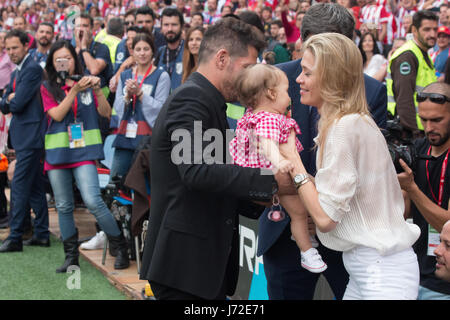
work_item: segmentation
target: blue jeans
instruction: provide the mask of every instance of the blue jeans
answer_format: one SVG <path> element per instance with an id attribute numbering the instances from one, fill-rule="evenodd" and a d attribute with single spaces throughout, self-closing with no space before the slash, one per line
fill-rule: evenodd
<path id="1" fill-rule="evenodd" d="M 450 300 L 450 295 L 448 295 L 434 291 L 431 290 L 427 288 L 420 286 L 419 287 L 419 294 L 417 300 Z"/>
<path id="2" fill-rule="evenodd" d="M 128 172 L 131 166 L 132 159 L 134 152 L 134 150 L 124 149 L 120 149 L 116 148 L 114 152 L 114 154 L 111 166 L 110 175 L 110 181 L 114 176 L 119 176 L 124 177 Z"/>
<path id="3" fill-rule="evenodd" d="M 87 208 L 95 217 L 102 230 L 107 234 L 115 237 L 120 235 L 120 230 L 114 218 L 101 197 L 97 171 L 96 166 L 89 164 L 75 168 L 65 169 L 56 169 L 48 171 L 48 176 L 54 193 L 56 209 L 57 209 L 60 229 L 63 241 L 73 236 L 76 232 L 75 224 L 73 216 L 74 205 L 72 181 L 73 176 L 83 200 Z"/>

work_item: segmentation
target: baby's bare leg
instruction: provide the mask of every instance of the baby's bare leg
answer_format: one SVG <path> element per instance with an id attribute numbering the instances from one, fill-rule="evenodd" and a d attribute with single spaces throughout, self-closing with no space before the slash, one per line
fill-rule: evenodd
<path id="1" fill-rule="evenodd" d="M 298 246 L 302 252 L 305 252 L 311 248 L 311 244 L 310 237 L 308 229 L 308 215 L 306 209 L 302 203 L 299 197 L 295 195 L 285 195 L 279 197 L 281 205 L 285 208 L 289 215 L 291 219 L 291 232 Z"/>

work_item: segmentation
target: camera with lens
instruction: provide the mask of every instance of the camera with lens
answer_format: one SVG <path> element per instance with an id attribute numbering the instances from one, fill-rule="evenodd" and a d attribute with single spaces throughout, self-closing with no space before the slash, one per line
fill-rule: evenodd
<path id="1" fill-rule="evenodd" d="M 399 160 L 402 159 L 412 170 L 414 172 L 416 171 L 418 158 L 417 151 L 414 144 L 413 139 L 403 137 L 403 128 L 398 117 L 398 116 L 391 120 L 387 120 L 386 129 L 381 130 L 386 140 L 389 152 L 395 168 L 397 173 L 400 173 L 404 171 L 400 164 Z"/>

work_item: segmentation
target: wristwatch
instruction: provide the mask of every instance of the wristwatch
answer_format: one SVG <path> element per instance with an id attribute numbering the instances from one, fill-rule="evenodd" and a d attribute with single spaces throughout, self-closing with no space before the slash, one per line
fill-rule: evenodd
<path id="1" fill-rule="evenodd" d="M 298 174 L 294 176 L 293 180 L 294 184 L 295 185 L 297 189 L 301 186 L 309 181 L 310 181 L 309 176 L 309 174 L 305 173 L 301 173 L 303 174 Z"/>

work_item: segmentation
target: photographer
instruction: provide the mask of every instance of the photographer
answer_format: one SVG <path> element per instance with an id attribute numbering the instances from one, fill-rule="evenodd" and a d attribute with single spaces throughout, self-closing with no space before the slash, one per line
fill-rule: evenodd
<path id="1" fill-rule="evenodd" d="M 74 178 L 87 208 L 95 217 L 101 228 L 106 234 L 112 247 L 116 248 L 117 254 L 114 265 L 114 269 L 126 269 L 129 265 L 127 244 L 115 220 L 103 201 L 101 196 L 95 161 L 104 158 L 103 147 L 97 120 L 100 115 L 108 118 L 111 112 L 111 108 L 100 87 L 100 78 L 93 76 L 84 76 L 78 79 L 82 72 L 82 68 L 74 47 L 68 41 L 60 40 L 53 44 L 50 50 L 45 70 L 49 79 L 41 85 L 41 93 L 44 111 L 48 117 L 48 124 L 45 136 L 45 159 L 44 168 L 47 173 L 54 193 L 59 225 L 65 253 L 65 260 L 62 266 L 56 270 L 60 273 L 65 272 L 70 265 L 78 265 L 78 234 L 73 216 L 74 206 L 72 183 Z"/>
<path id="2" fill-rule="evenodd" d="M 439 235 L 445 222 L 450 219 L 449 204 L 450 181 L 448 164 L 450 141 L 450 85 L 443 83 L 433 83 L 425 87 L 417 96 L 419 116 L 423 125 L 426 138 L 415 140 L 417 154 L 433 156 L 430 160 L 418 161 L 415 174 L 402 160 L 400 162 L 405 172 L 398 174 L 398 179 L 405 195 L 406 208 L 405 217 L 411 216 L 413 220 L 421 229 L 421 235 L 414 247 L 416 253 L 418 257 L 421 277 L 420 282 L 419 299 L 423 300 L 434 299 L 450 299 L 450 286 L 435 276 L 436 260 L 433 256 L 433 251 L 439 243 Z"/>

